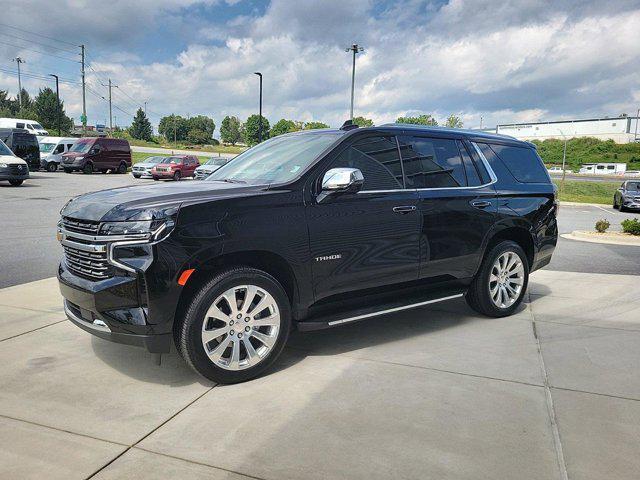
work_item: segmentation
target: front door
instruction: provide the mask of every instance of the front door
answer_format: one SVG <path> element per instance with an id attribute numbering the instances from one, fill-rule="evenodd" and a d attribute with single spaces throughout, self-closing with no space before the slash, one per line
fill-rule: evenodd
<path id="1" fill-rule="evenodd" d="M 420 226 L 416 190 L 405 190 L 402 170 L 395 137 L 376 135 L 362 138 L 346 148 L 321 171 L 315 183 L 315 194 L 319 193 L 321 180 L 328 169 L 341 167 L 358 168 L 364 176 L 364 185 L 360 192 L 329 195 L 318 202 L 317 195 L 307 208 L 307 220 L 309 229 L 312 269 L 316 300 L 339 293 L 418 279 L 419 265 L 418 241 Z"/>
<path id="2" fill-rule="evenodd" d="M 398 137 L 408 186 L 417 189 L 419 211 L 422 221 L 420 244 L 421 256 L 420 277 L 438 282 L 472 277 L 481 262 L 484 240 L 494 222 L 497 208 L 497 196 L 492 180 L 486 167 L 467 143 L 453 138 L 439 138 L 416 135 Z"/>

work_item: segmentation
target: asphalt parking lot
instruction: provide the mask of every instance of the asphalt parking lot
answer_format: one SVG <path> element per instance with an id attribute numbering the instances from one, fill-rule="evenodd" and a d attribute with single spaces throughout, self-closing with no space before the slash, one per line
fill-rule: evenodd
<path id="1" fill-rule="evenodd" d="M 566 479 L 640 479 L 640 301 L 637 284 L 640 272 L 639 247 L 591 244 L 561 239 L 551 265 L 532 275 L 526 304 L 512 318 L 492 319 L 475 315 L 461 299 L 315 333 L 295 333 L 274 371 L 256 380 L 235 386 L 216 386 L 196 376 L 176 354 L 164 355 L 160 366 L 142 349 L 114 344 L 92 337 L 65 320 L 54 275 L 60 252 L 54 233 L 60 207 L 72 196 L 93 190 L 141 182 L 124 175 L 75 175 L 36 173 L 24 188 L 0 188 L 0 194 L 9 207 L 0 212 L 2 242 L 0 294 L 0 478 L 216 478 L 303 479 L 311 478 Z M 562 205 L 560 213 L 560 232 L 591 228 L 597 218 L 609 218 L 613 226 L 633 215 L 599 207 Z"/>

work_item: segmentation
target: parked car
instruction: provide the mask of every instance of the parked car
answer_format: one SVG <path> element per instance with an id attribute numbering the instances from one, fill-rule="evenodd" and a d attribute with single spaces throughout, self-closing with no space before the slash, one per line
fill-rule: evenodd
<path id="1" fill-rule="evenodd" d="M 113 173 L 117 173 L 124 174 L 131 165 L 131 151 L 128 141 L 123 139 L 99 137 L 85 137 L 77 140 L 67 153 L 62 155 L 62 167 L 66 173 L 70 173 L 74 171 L 81 171 L 86 174 L 90 174 L 95 171 L 99 171 L 105 173 L 110 170 Z"/>
<path id="2" fill-rule="evenodd" d="M 199 163 L 196 156 L 191 155 L 177 155 L 163 158 L 161 162 L 157 163 L 151 170 L 151 174 L 154 180 L 167 179 L 172 179 L 178 181 L 187 177 L 193 177 L 195 170 L 199 165 Z"/>
<path id="3" fill-rule="evenodd" d="M 196 168 L 194 173 L 194 177 L 197 181 L 205 178 L 215 171 L 229 162 L 231 158 L 219 157 L 211 158 L 201 165 Z"/>
<path id="4" fill-rule="evenodd" d="M 7 180 L 13 186 L 20 186 L 24 181 L 24 180 L 29 178 L 29 169 L 27 163 L 15 155 L 4 142 L 0 140 L 0 180 Z"/>
<path id="5" fill-rule="evenodd" d="M 468 130 L 393 124 L 378 127 L 311 130 L 277 136 L 246 151 L 202 181 L 158 186 L 135 186 L 86 194 L 70 201 L 62 210 L 58 233 L 65 252 L 57 273 L 67 315 L 74 324 L 93 334 L 112 341 L 142 345 L 154 353 L 168 352 L 173 344 L 194 370 L 217 383 L 243 382 L 262 373 L 274 363 L 286 343 L 292 324 L 300 330 L 322 329 L 464 296 L 474 310 L 492 317 L 504 317 L 517 311 L 527 288 L 529 273 L 549 264 L 557 239 L 557 192 L 533 144 L 504 136 Z"/>
<path id="6" fill-rule="evenodd" d="M 24 129 L 1 128 L 0 131 L 0 140 L 4 142 L 9 149 L 18 157 L 24 160 L 28 164 L 30 171 L 37 171 L 40 167 L 40 152 L 37 137 Z"/>
<path id="7" fill-rule="evenodd" d="M 621 187 L 615 192 L 613 202 L 613 208 L 618 209 L 622 212 L 628 209 L 631 210 L 635 210 L 640 209 L 640 181 L 633 181 L 629 180 L 622 183 Z"/>
<path id="8" fill-rule="evenodd" d="M 44 129 L 44 127 L 37 122 L 33 120 L 18 119 L 10 118 L 0 118 L 0 128 L 19 129 L 25 129 L 29 133 L 33 134 L 37 136 L 48 136 L 48 131 Z"/>
<path id="9" fill-rule="evenodd" d="M 136 178 L 152 178 L 151 169 L 158 163 L 162 161 L 166 157 L 162 156 L 150 156 L 145 159 L 141 162 L 139 162 L 132 166 L 132 175 Z"/>
<path id="10" fill-rule="evenodd" d="M 63 154 L 69 151 L 77 139 L 76 138 L 54 137 L 45 136 L 47 137 L 38 137 L 40 153 L 40 167 L 48 171 L 53 172 L 57 170 L 61 162 Z"/>

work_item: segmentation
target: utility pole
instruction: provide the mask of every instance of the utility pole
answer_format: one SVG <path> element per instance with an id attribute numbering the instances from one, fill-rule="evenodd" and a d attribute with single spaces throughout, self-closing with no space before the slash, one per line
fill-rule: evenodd
<path id="1" fill-rule="evenodd" d="M 637 141 L 638 139 L 638 123 L 640 119 L 640 107 L 637 111 L 636 119 L 636 123 L 634 137 L 634 141 Z"/>
<path id="2" fill-rule="evenodd" d="M 563 132 L 559 129 L 558 131 L 560 132 L 564 139 L 563 157 L 562 166 L 562 176 L 561 187 L 561 191 L 564 191 L 565 179 L 566 174 L 565 167 L 566 161 L 567 139 Z"/>
<path id="3" fill-rule="evenodd" d="M 56 94 L 57 104 L 56 115 L 57 119 L 58 135 L 61 136 L 61 124 L 60 119 L 61 107 L 59 95 L 59 79 L 57 75 L 53 74 L 49 74 L 49 76 L 51 76 L 55 78 L 56 86 Z"/>
<path id="4" fill-rule="evenodd" d="M 483 127 L 483 117 L 481 114 L 480 119 L 480 129 L 484 128 Z"/>
<path id="5" fill-rule="evenodd" d="M 86 134 L 87 115 L 86 114 L 86 95 L 85 88 L 86 90 L 85 75 L 85 48 L 84 44 L 80 45 L 81 51 L 81 66 L 82 88 L 82 96 L 83 112 L 81 117 L 81 121 L 83 126 L 83 135 Z"/>
<path id="6" fill-rule="evenodd" d="M 263 124 L 262 113 L 262 82 L 263 78 L 261 72 L 254 72 L 258 77 L 259 75 L 259 131 L 258 129 L 259 142 L 257 143 L 261 143 L 262 139 L 262 128 Z"/>
<path id="7" fill-rule="evenodd" d="M 14 60 L 17 64 L 18 80 L 19 88 L 18 92 L 19 106 L 20 110 L 22 107 L 22 94 L 21 79 L 20 64 L 22 63 L 26 63 L 20 57 L 16 57 Z"/>
<path id="8" fill-rule="evenodd" d="M 113 130 L 112 113 L 112 87 L 116 85 L 112 85 L 111 79 L 109 77 L 108 81 L 109 97 L 109 122 L 110 134 Z"/>
<path id="9" fill-rule="evenodd" d="M 364 48 L 356 44 L 352 44 L 351 46 L 345 49 L 345 52 L 353 52 L 352 69 L 351 93 L 351 97 L 350 118 L 353 123 L 354 113 L 354 99 L 355 77 L 356 54 L 363 52 Z"/>
<path id="10" fill-rule="evenodd" d="M 146 117 L 146 115 L 147 101 L 145 101 L 144 104 L 144 111 Z"/>

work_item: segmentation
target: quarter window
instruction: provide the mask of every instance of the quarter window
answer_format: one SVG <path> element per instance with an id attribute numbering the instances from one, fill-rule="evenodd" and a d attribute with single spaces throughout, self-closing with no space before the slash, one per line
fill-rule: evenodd
<path id="1" fill-rule="evenodd" d="M 467 150 L 464 144 L 460 141 L 456 141 L 459 150 L 462 157 L 467 179 L 468 186 L 478 186 L 482 184 L 479 174 L 474 163 Z"/>
<path id="2" fill-rule="evenodd" d="M 407 188 L 442 188 L 467 186 L 467 181 L 464 166 L 455 140 L 410 136 L 398 137 L 406 178 Z"/>
<path id="3" fill-rule="evenodd" d="M 393 190 L 403 188 L 402 171 L 395 137 L 387 137 L 377 136 L 363 139 L 358 141 L 341 153 L 332 164 L 331 168 L 338 168 L 343 167 L 360 169 L 364 177 L 363 190 Z"/>

